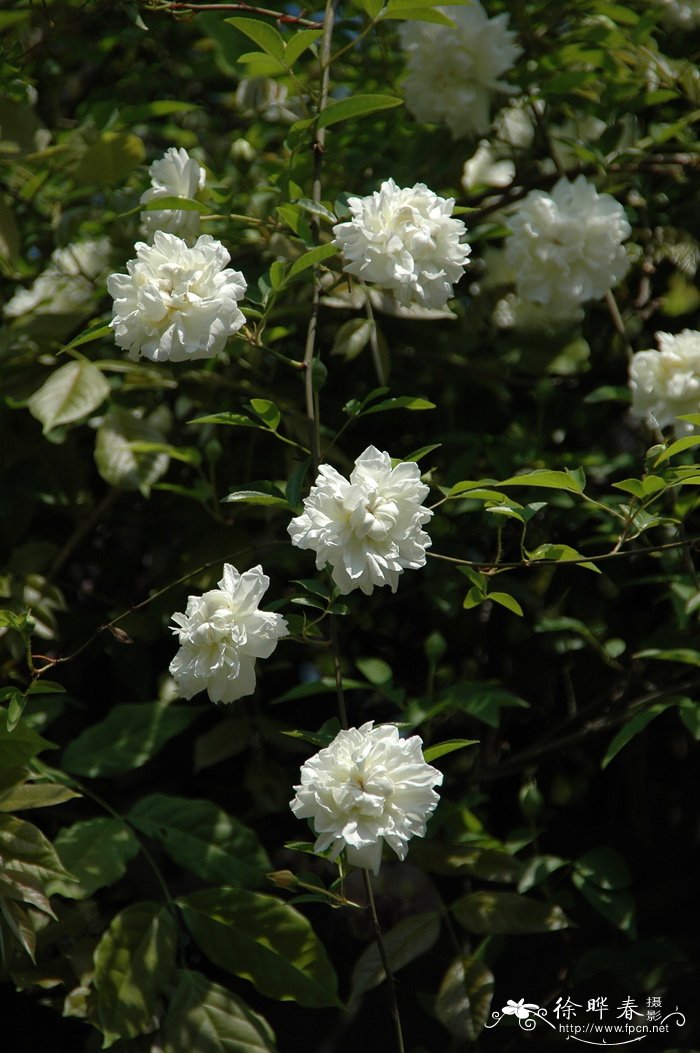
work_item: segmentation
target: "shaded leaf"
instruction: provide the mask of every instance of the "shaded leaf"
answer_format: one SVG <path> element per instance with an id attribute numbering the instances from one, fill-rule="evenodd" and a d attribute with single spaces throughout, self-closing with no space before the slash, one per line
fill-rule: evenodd
<path id="1" fill-rule="evenodd" d="M 633 717 L 619 730 L 612 740 L 601 763 L 601 767 L 605 768 L 627 743 L 647 727 L 649 723 L 675 703 L 672 702 L 654 703 L 647 709 Z"/>
<path id="2" fill-rule="evenodd" d="M 142 140 L 135 134 L 127 132 L 104 131 L 98 139 L 89 146 L 83 155 L 75 173 L 76 180 L 81 183 L 93 183 L 99 185 L 115 185 L 134 168 L 143 163 L 145 159 L 145 150 Z"/>
<path id="3" fill-rule="evenodd" d="M 164 1053 L 253 1053 L 275 1053 L 276 1047 L 274 1034 L 264 1018 L 252 1010 L 237 996 L 199 973 L 183 969 L 178 975 L 178 983 L 170 1001 L 168 1011 L 162 1023 Z"/>
<path id="4" fill-rule="evenodd" d="M 435 1003 L 435 1014 L 444 1027 L 456 1038 L 472 1042 L 478 1038 L 488 1018 L 495 983 L 493 975 L 485 964 L 477 958 L 459 956 L 450 966 L 442 979 Z"/>
<path id="5" fill-rule="evenodd" d="M 71 877 L 52 881 L 49 887 L 52 895 L 57 893 L 67 898 L 79 900 L 88 898 L 98 889 L 115 883 L 126 872 L 127 864 L 140 851 L 137 840 L 125 824 L 111 817 L 101 817 L 78 822 L 61 830 L 55 840 L 55 850 Z"/>
<path id="6" fill-rule="evenodd" d="M 196 893 L 183 898 L 180 904 L 186 924 L 202 952 L 215 964 L 227 971 L 251 981 L 262 994 L 285 1001 L 293 1000 L 306 1007 L 338 1006 L 337 979 L 323 947 L 306 919 L 291 906 L 273 897 L 236 889 L 215 889 Z"/>
<path id="7" fill-rule="evenodd" d="M 506 934 L 534 933 L 560 930 L 569 926 L 566 917 L 560 907 L 535 900 L 513 893 L 489 892 L 476 892 L 457 900 L 451 908 L 457 919 L 468 931 L 483 934 L 493 933 Z"/>
<path id="8" fill-rule="evenodd" d="M 383 933 L 383 940 L 392 973 L 396 972 L 429 950 L 436 942 L 440 933 L 440 918 L 435 912 L 427 911 L 405 918 L 394 927 Z M 353 970 L 350 1000 L 351 1004 L 368 991 L 382 983 L 386 975 L 376 943 L 372 943 L 362 953 Z"/>

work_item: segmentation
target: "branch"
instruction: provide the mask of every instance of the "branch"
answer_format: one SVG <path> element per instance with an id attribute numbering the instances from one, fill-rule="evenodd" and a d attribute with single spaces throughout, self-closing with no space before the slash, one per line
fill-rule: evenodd
<path id="1" fill-rule="evenodd" d="M 162 10 L 183 11 L 195 13 L 202 11 L 242 11 L 273 19 L 278 23 L 294 25 L 314 29 L 324 29 L 323 24 L 312 20 L 241 2 L 235 3 L 197 3 L 181 2 L 174 0 L 145 0 L 145 6 L 152 10 Z"/>

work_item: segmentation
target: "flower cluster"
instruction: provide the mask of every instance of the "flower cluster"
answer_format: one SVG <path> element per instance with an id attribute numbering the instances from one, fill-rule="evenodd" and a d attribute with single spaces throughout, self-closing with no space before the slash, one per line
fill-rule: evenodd
<path id="1" fill-rule="evenodd" d="M 278 640 L 288 634 L 286 620 L 278 614 L 258 610 L 258 606 L 269 585 L 269 579 L 258 565 L 242 574 L 229 564 L 225 564 L 218 589 L 207 591 L 202 596 L 189 596 L 185 613 L 175 613 L 173 631 L 179 637 L 180 647 L 169 667 L 183 698 L 189 699 L 205 689 L 211 701 L 229 703 L 254 691 L 256 683 L 255 659 L 269 657 L 275 649 Z"/>
<path id="2" fill-rule="evenodd" d="M 554 186 L 551 195 L 539 190 L 531 191 L 521 203 L 510 222 L 511 234 L 506 243 L 506 262 L 514 274 L 518 295 L 540 304 L 556 307 L 560 313 L 603 295 L 622 279 L 629 265 L 622 242 L 631 234 L 623 207 L 609 194 L 599 194 L 594 186 L 580 174 L 573 183 L 563 177 Z"/>
<path id="3" fill-rule="evenodd" d="M 179 149 L 172 147 L 165 152 L 164 156 L 150 165 L 151 186 L 142 195 L 140 200 L 142 204 L 166 197 L 173 197 L 194 199 L 205 186 L 206 172 L 187 152 L 183 147 Z M 198 211 L 177 209 L 163 210 L 145 210 L 141 215 L 141 220 L 144 236 L 150 240 L 158 230 L 178 235 L 187 240 L 196 236 L 199 232 L 200 220 Z"/>
<path id="4" fill-rule="evenodd" d="M 103 280 L 106 274 L 111 246 L 108 238 L 73 243 L 54 250 L 47 266 L 29 289 L 19 289 L 3 308 L 7 317 L 19 317 L 34 311 L 44 314 L 69 314 L 82 313 L 91 306 L 95 298 L 96 285 Z"/>
<path id="5" fill-rule="evenodd" d="M 420 481 L 420 470 L 415 462 L 403 462 L 392 468 L 390 455 L 370 446 L 357 459 L 349 480 L 328 464 L 321 464 L 316 481 L 304 502 L 304 512 L 289 523 L 288 531 L 295 547 L 316 551 L 316 568 L 321 569 L 327 564 L 331 565 L 333 581 L 343 595 L 357 588 L 369 596 L 375 587 L 390 586 L 393 593 L 397 589 L 399 576 L 404 569 L 416 569 L 424 566 L 431 540 L 421 526 L 432 517 L 432 512 L 420 504 L 430 489 Z"/>
<path id="6" fill-rule="evenodd" d="M 330 849 L 333 860 L 346 848 L 348 863 L 379 873 L 384 841 L 401 860 L 405 859 L 410 837 L 425 835 L 427 820 L 437 806 L 439 798 L 434 788 L 442 783 L 442 773 L 424 761 L 420 736 L 401 739 L 394 725 L 373 726 L 372 720 L 359 727 L 340 731 L 331 744 L 305 762 L 290 806 L 296 817 L 311 819 L 317 838 L 314 848 L 318 853 Z"/>
<path id="7" fill-rule="evenodd" d="M 659 428 L 672 424 L 677 436 L 693 433 L 696 429 L 691 423 L 676 419 L 683 414 L 700 413 L 700 332 L 684 330 L 677 335 L 661 332 L 656 334 L 659 350 L 644 350 L 633 355 L 629 371 L 629 382 L 632 395 L 632 413 Z"/>
<path id="8" fill-rule="evenodd" d="M 136 258 L 127 264 L 127 274 L 112 274 L 107 281 L 108 292 L 114 298 L 112 326 L 117 344 L 128 351 L 131 358 L 138 358 L 139 354 L 154 361 L 181 361 L 213 356 L 224 347 L 228 338 L 241 328 L 246 320 L 237 305 L 246 290 L 246 281 L 240 272 L 225 267 L 231 258 L 223 245 L 208 235 L 201 235 L 192 247 L 175 235 L 158 230 L 152 246 L 140 241 L 136 245 Z"/>
<path id="9" fill-rule="evenodd" d="M 431 23 L 411 22 L 401 27 L 401 43 L 407 53 L 407 73 L 402 88 L 407 107 L 421 122 L 445 122 L 456 139 L 470 135 L 483 135 L 489 130 L 491 99 L 494 93 L 511 92 L 511 88 L 498 78 L 513 67 L 522 50 L 515 42 L 515 34 L 508 29 L 508 15 L 500 14 L 490 20 L 477 0 L 465 6 L 438 8 L 454 22 L 454 27 Z"/>
<path id="10" fill-rule="evenodd" d="M 406 307 L 413 302 L 431 308 L 442 308 L 452 295 L 452 287 L 462 276 L 470 250 L 469 245 L 459 240 L 465 233 L 464 223 L 451 217 L 455 199 L 443 199 L 421 183 L 409 188 L 400 188 L 390 179 L 382 183 L 379 191 L 362 198 L 353 197 L 347 200 L 353 219 L 334 226 L 335 244 L 343 254 L 345 271 L 394 292 L 398 301 Z"/>

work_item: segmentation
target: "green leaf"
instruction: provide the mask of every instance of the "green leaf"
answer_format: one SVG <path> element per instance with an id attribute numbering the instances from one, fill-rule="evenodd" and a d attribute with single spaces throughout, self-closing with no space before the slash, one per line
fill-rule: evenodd
<path id="1" fill-rule="evenodd" d="M 306 1007 L 315 1008 L 339 1005 L 336 976 L 324 949 L 307 920 L 291 906 L 273 897 L 237 889 L 215 889 L 194 893 L 179 901 L 186 924 L 200 949 L 212 963 L 229 972 L 251 981 L 263 995 L 285 1001 L 295 1001 Z"/>
<path id="2" fill-rule="evenodd" d="M 77 900 L 87 899 L 99 889 L 116 883 L 126 872 L 128 862 L 137 855 L 139 848 L 138 842 L 125 823 L 110 817 L 100 817 L 78 822 L 61 830 L 55 840 L 55 849 L 70 877 L 54 880 L 49 887 L 50 893 Z"/>
<path id="3" fill-rule="evenodd" d="M 272 864 L 254 832 L 210 801 L 155 794 L 138 802 L 129 814 L 129 821 L 147 836 L 160 842 L 172 859 L 178 864 L 207 882 L 215 884 L 259 886 L 266 883 L 264 874 L 272 869 Z"/>
<path id="4" fill-rule="evenodd" d="M 585 476 L 582 469 L 558 471 L 546 469 L 537 469 L 508 478 L 497 483 L 498 487 L 523 486 L 533 486 L 561 490 L 572 493 L 581 494 L 585 486 Z"/>
<path id="5" fill-rule="evenodd" d="M 586 559 L 580 552 L 568 545 L 562 544 L 545 543 L 539 546 L 533 551 L 527 554 L 529 559 L 533 561 L 547 560 L 557 562 L 573 562 L 580 567 L 597 573 L 601 573 L 600 569 L 592 562 Z"/>
<path id="6" fill-rule="evenodd" d="M 353 0 L 353 2 L 363 10 L 370 18 L 374 19 L 381 10 L 384 5 L 384 0 Z"/>
<path id="7" fill-rule="evenodd" d="M 285 43 L 280 33 L 265 21 L 236 16 L 224 19 L 225 22 L 233 26 L 261 47 L 264 52 L 278 60 L 283 61 L 285 53 Z"/>
<path id="8" fill-rule="evenodd" d="M 251 400 L 250 404 L 254 412 L 265 424 L 271 431 L 276 431 L 279 425 L 281 417 L 280 411 L 274 403 L 268 400 L 255 398 Z"/>
<path id="9" fill-rule="evenodd" d="M 387 10 L 380 14 L 378 20 L 410 20 L 423 21 L 443 25 L 454 28 L 454 22 L 441 11 L 427 6 L 424 0 L 421 6 L 410 3 L 398 5 L 392 9 L 391 0 Z"/>
<path id="10" fill-rule="evenodd" d="M 64 751 L 62 765 L 65 770 L 73 774 L 89 776 L 95 778 L 115 775 L 138 768 L 159 752 L 166 742 L 186 729 L 202 711 L 195 707 L 157 702 L 151 703 L 123 704 L 115 706 L 105 719 L 82 732 Z"/>
<path id="11" fill-rule="evenodd" d="M 27 782 L 0 793 L 0 812 L 14 812 L 57 805 L 81 795 L 68 787 L 55 783 L 33 783 Z"/>
<path id="12" fill-rule="evenodd" d="M 337 101 L 331 102 L 321 113 L 318 122 L 318 127 L 322 128 L 330 126 L 344 120 L 395 107 L 402 104 L 403 99 L 392 96 L 377 94 L 359 94 Z"/>
<path id="13" fill-rule="evenodd" d="M 440 757 L 461 749 L 477 744 L 479 740 L 455 739 L 444 741 L 426 748 L 423 752 L 424 758 L 427 763 L 431 763 Z"/>
<path id="14" fill-rule="evenodd" d="M 426 399 L 408 396 L 401 396 L 388 399 L 373 405 L 367 409 L 363 409 L 359 415 L 365 416 L 374 413 L 398 409 L 407 409 L 412 411 L 431 410 L 436 408 L 435 404 Z"/>
<path id="15" fill-rule="evenodd" d="M 135 413 L 115 406 L 105 417 L 97 432 L 94 455 L 97 468 L 101 476 L 109 485 L 121 490 L 138 490 L 146 497 L 155 483 L 165 474 L 169 465 L 169 448 L 162 431 L 147 419 L 143 419 Z"/>
<path id="16" fill-rule="evenodd" d="M 168 909 L 156 903 L 144 902 L 132 905 L 116 916 L 98 943 L 94 953 L 96 1002 L 102 1032 L 104 1037 L 103 1048 L 107 1048 L 120 1038 L 132 1038 L 155 1030 L 159 996 L 168 988 L 175 965 L 175 954 L 177 943 L 177 927 Z"/>
<path id="17" fill-rule="evenodd" d="M 238 997 L 223 987 L 214 983 L 198 972 L 183 970 L 177 974 L 178 984 L 170 1000 L 168 1010 L 162 1022 L 164 1053 L 253 1053 L 276 1053 L 275 1036 L 264 1018 L 252 1010 Z"/>
<path id="18" fill-rule="evenodd" d="M 536 933 L 561 930 L 569 925 L 564 913 L 559 906 L 548 904 L 513 893 L 495 892 L 476 892 L 463 897 L 455 902 L 451 908 L 457 920 L 470 932 L 482 934 L 515 934 Z"/>
<path id="19" fill-rule="evenodd" d="M 98 139 L 89 146 L 83 155 L 75 172 L 76 181 L 83 184 L 116 185 L 131 171 L 145 161 L 145 150 L 141 137 L 129 132 L 104 131 Z"/>
<path id="20" fill-rule="evenodd" d="M 455 1038 L 469 1042 L 475 1042 L 488 1019 L 495 983 L 493 974 L 481 960 L 475 957 L 460 957 L 450 965 L 441 982 L 435 1002 L 435 1013 L 439 1021 Z"/>
<path id="21" fill-rule="evenodd" d="M 43 834 L 34 825 L 10 815 L 0 814 L 0 901 L 9 899 L 27 903 L 51 917 L 55 917 L 48 901 L 50 883 L 56 879 L 61 879 L 67 876 L 59 858 L 53 847 Z"/>
<path id="22" fill-rule="evenodd" d="M 260 428 L 261 426 L 257 420 L 253 420 L 249 417 L 242 414 L 227 412 L 223 412 L 196 418 L 186 422 L 191 425 L 198 424 L 219 424 L 252 428 Z"/>
<path id="23" fill-rule="evenodd" d="M 524 613 L 520 603 L 510 594 L 502 592 L 491 592 L 485 597 L 489 600 L 502 606 L 518 616 L 523 617 Z"/>
<path id="24" fill-rule="evenodd" d="M 6 728 L 6 721 L 0 720 L 0 769 L 21 767 L 44 750 L 56 748 L 54 744 L 43 738 L 26 724 L 20 723 L 12 732 Z"/>
<path id="25" fill-rule="evenodd" d="M 374 685 L 381 685 L 390 682 L 393 674 L 390 666 L 385 661 L 375 658 L 358 658 L 356 662 L 357 667 L 370 683 Z"/>
<path id="26" fill-rule="evenodd" d="M 587 879 L 574 868 L 571 877 L 574 885 L 595 910 L 608 920 L 630 936 L 635 936 L 635 907 L 634 898 L 628 890 L 611 890 L 603 888 Z"/>
<path id="27" fill-rule="evenodd" d="M 574 870 L 587 881 L 591 882 L 606 890 L 620 890 L 629 886 L 631 882 L 631 877 L 629 869 L 623 857 L 613 848 L 605 846 L 590 850 L 574 862 Z"/>
<path id="28" fill-rule="evenodd" d="M 255 488 L 237 490 L 233 491 L 222 499 L 222 503 L 245 503 L 258 506 L 290 508 L 288 500 L 277 487 L 270 483 L 263 481 L 251 485 Z"/>
<path id="29" fill-rule="evenodd" d="M 105 324 L 102 320 L 98 320 L 64 346 L 64 350 L 69 350 L 108 336 L 112 337 L 112 329 L 109 324 Z"/>
<path id="30" fill-rule="evenodd" d="M 338 254 L 338 248 L 333 243 L 327 243 L 315 247 L 306 252 L 293 263 L 286 278 L 291 279 L 309 268 L 313 267 L 325 260 Z"/>
<path id="31" fill-rule="evenodd" d="M 525 864 L 518 881 L 517 891 L 523 893 L 543 882 L 553 873 L 567 865 L 567 860 L 551 855 L 537 855 Z"/>
<path id="32" fill-rule="evenodd" d="M 78 360 L 67 363 L 55 371 L 29 399 L 27 405 L 30 412 L 42 425 L 44 433 L 62 424 L 73 423 L 86 417 L 95 410 L 109 395 L 110 387 L 100 370 L 87 360 Z"/>
<path id="33" fill-rule="evenodd" d="M 700 704 L 688 698 L 681 700 L 679 708 L 679 714 L 682 721 L 696 740 L 700 740 Z"/>
<path id="34" fill-rule="evenodd" d="M 700 651 L 688 648 L 660 649 L 654 648 L 650 648 L 637 652 L 633 658 L 649 658 L 655 660 L 671 661 L 694 666 L 700 667 Z"/>
<path id="35" fill-rule="evenodd" d="M 677 454 L 700 444 L 700 435 L 695 434 L 683 437 L 673 442 L 667 447 L 662 452 L 657 458 L 654 463 L 655 468 Z"/>
<path id="36" fill-rule="evenodd" d="M 322 30 L 307 29 L 296 32 L 286 44 L 283 62 L 289 67 L 293 66 L 299 57 L 322 36 Z"/>
<path id="37" fill-rule="evenodd" d="M 10 688 L 7 697 L 9 704 L 7 710 L 7 729 L 10 733 L 16 728 L 20 721 L 26 705 L 27 697 L 19 688 Z M 3 696 L 3 701 L 7 700 Z"/>
<path id="38" fill-rule="evenodd" d="M 675 703 L 672 702 L 658 702 L 635 716 L 618 731 L 611 742 L 601 763 L 601 768 L 606 768 L 615 756 L 654 719 Z"/>
<path id="39" fill-rule="evenodd" d="M 383 941 L 392 973 L 396 972 L 429 950 L 437 942 L 440 932 L 440 919 L 438 914 L 433 911 L 426 911 L 405 918 L 391 929 L 383 933 Z M 349 1001 L 351 1005 L 365 993 L 382 983 L 386 976 L 383 964 L 376 943 L 372 943 L 364 951 L 356 963 L 352 975 L 352 986 Z"/>

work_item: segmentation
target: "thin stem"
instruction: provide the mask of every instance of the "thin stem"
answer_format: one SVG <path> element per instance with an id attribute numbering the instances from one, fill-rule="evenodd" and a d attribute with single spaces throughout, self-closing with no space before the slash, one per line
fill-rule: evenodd
<path id="1" fill-rule="evenodd" d="M 66 542 L 52 563 L 47 576 L 47 584 L 53 581 L 66 562 L 82 541 L 93 529 L 120 496 L 120 491 L 111 488 L 100 503 L 96 506 L 91 515 L 82 520 Z"/>
<path id="2" fill-rule="evenodd" d="M 342 680 L 342 674 L 336 616 L 332 614 L 330 616 L 330 633 L 333 657 L 336 691 L 338 702 L 341 725 L 343 729 L 347 729 L 349 725 L 348 720 L 347 711 Z"/>
<path id="3" fill-rule="evenodd" d="M 152 10 L 190 11 L 194 13 L 201 11 L 242 11 L 268 17 L 279 23 L 295 25 L 313 29 L 319 29 L 323 28 L 320 23 L 298 16 L 292 15 L 242 2 L 234 3 L 199 3 L 177 2 L 173 0 L 152 1 L 146 0 L 145 6 Z"/>
<path id="4" fill-rule="evenodd" d="M 306 338 L 304 358 L 305 376 L 305 396 L 306 412 L 309 428 L 312 469 L 315 474 L 320 460 L 320 435 L 318 394 L 314 374 L 318 321 L 321 297 L 320 271 L 317 264 L 314 268 L 314 287 L 311 312 Z M 327 104 L 329 93 L 332 37 L 335 13 L 333 0 L 327 0 L 325 10 L 320 53 L 321 79 L 313 143 L 314 160 L 312 190 L 312 200 L 317 204 L 321 204 L 322 194 L 321 176 L 325 141 L 325 128 L 318 128 L 318 121 Z M 319 244 L 320 224 L 319 217 L 314 215 L 311 220 L 315 243 Z"/>
<path id="5" fill-rule="evenodd" d="M 628 358 L 631 359 L 634 353 L 616 300 L 612 291 L 608 290 L 605 294 L 605 299 L 616 331 L 621 338 L 624 344 Z"/>
<path id="6" fill-rule="evenodd" d="M 367 869 L 363 869 L 364 882 L 371 914 L 376 942 L 387 980 L 390 994 L 391 1014 L 396 1029 L 397 1047 L 399 1053 L 405 1053 L 405 1049 L 398 1003 L 396 992 L 396 982 L 392 971 L 383 939 L 375 903 L 370 873 Z"/>
<path id="7" fill-rule="evenodd" d="M 365 293 L 365 302 L 367 318 L 370 324 L 370 345 L 373 361 L 378 383 L 382 387 L 386 386 L 386 378 L 380 352 L 376 323 L 370 297 L 370 292 L 363 281 L 362 283 Z"/>

